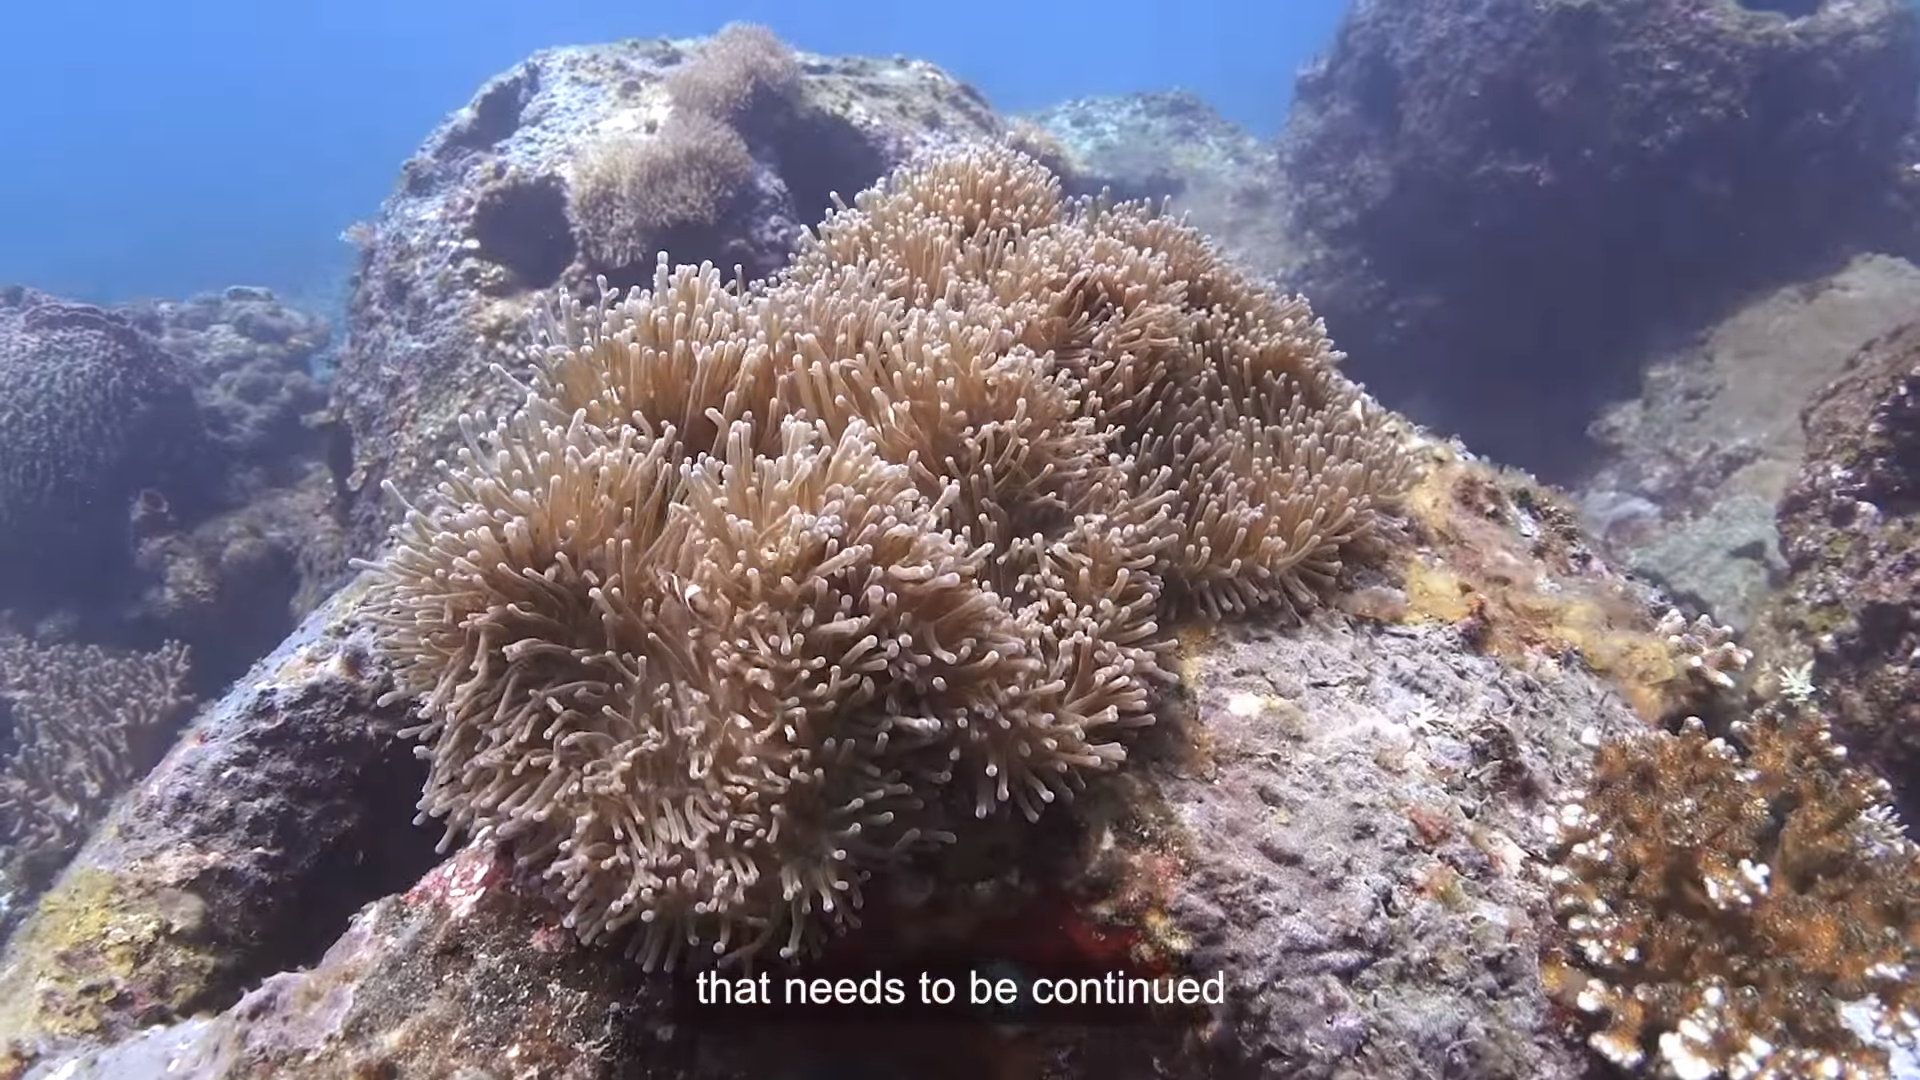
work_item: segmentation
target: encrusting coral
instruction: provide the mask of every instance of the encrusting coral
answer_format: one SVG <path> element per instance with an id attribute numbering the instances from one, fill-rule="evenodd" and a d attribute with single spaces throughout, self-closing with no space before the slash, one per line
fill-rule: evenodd
<path id="1" fill-rule="evenodd" d="M 1582 1009 L 1606 1018 L 1591 1044 L 1613 1062 L 1686 1079 L 1783 1080 L 1802 1077 L 1880 1079 L 1890 1075 L 1885 1044 L 1914 1046 L 1920 1027 L 1920 849 L 1904 835 L 1887 806 L 1887 784 L 1849 766 L 1820 714 L 1783 700 L 1731 725 L 1731 743 L 1689 720 L 1676 735 L 1657 729 L 1601 746 L 1589 787 L 1548 818 L 1555 839 L 1554 898 L 1571 946 L 1563 983 Z M 1842 1016 L 1846 1006 L 1863 1006 L 1880 1046 L 1867 1045 Z"/>
<path id="2" fill-rule="evenodd" d="M 693 949 L 744 959 L 772 946 L 793 957 L 850 922 L 867 875 L 1011 806 L 1030 818 L 1122 760 L 1125 729 L 1152 722 L 1172 616 L 1313 604 L 1411 479 L 1399 425 L 1335 369 L 1339 358 L 1303 301 L 1273 296 L 1221 260 L 1196 232 L 1145 207 L 1065 200 L 1048 170 L 1011 149 L 992 145 L 931 153 L 830 216 L 779 276 L 748 287 L 725 282 L 714 267 L 659 268 L 651 289 L 549 312 L 523 406 L 493 429 L 466 420 L 468 444 L 429 500 L 410 509 L 370 593 L 402 695 L 417 697 L 431 774 L 421 811 L 483 842 L 506 842 L 554 881 L 582 938 L 634 930 L 629 947 L 650 966 L 676 964 Z"/>

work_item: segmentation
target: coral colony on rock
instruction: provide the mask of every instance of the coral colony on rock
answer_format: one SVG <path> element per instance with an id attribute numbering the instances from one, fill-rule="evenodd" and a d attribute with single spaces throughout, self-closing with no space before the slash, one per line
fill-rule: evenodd
<path id="1" fill-rule="evenodd" d="M 927 156 L 826 220 L 780 275 L 749 288 L 724 284 L 714 268 L 661 268 L 651 289 L 559 311 L 523 407 L 487 434 L 468 423 L 469 445 L 438 490 L 407 516 L 372 593 L 403 693 L 418 695 L 432 774 L 423 810 L 542 864 L 570 903 L 566 922 L 587 939 L 626 929 L 645 965 L 673 964 L 682 952 L 799 954 L 818 931 L 845 923 L 870 873 L 1011 806 L 1029 819 L 1124 758 L 1123 733 L 1152 721 L 1173 616 L 1312 604 L 1410 481 L 1401 428 L 1335 369 L 1338 357 L 1303 301 L 1275 296 L 1223 261 L 1197 232 L 1139 205 L 1063 200 L 1056 177 L 1020 152 L 991 146 Z"/>
<path id="2" fill-rule="evenodd" d="M 637 41 L 542 51 L 490 83 L 432 136 L 361 243 L 349 337 L 327 389 L 310 376 L 325 330 L 256 288 L 113 310 L 0 288 L 0 1080 L 714 1080 L 810 1074 L 1041 1078 L 1892 1080 L 1920 1075 L 1920 850 L 1895 808 L 1915 806 L 1920 269 L 1834 240 L 1878 229 L 1920 253 L 1920 194 L 1886 166 L 1913 147 L 1915 12 L 1879 0 L 1784 7 L 1705 0 L 1359 0 L 1279 146 L 1257 147 L 1186 94 L 1072 103 L 1013 124 L 929 63 L 799 56 L 764 27 L 733 24 L 704 42 Z M 1596 410 L 1543 372 L 1539 343 L 1628 313 L 1673 320 L 1833 244 L 1845 271 L 1780 279 L 1598 427 L 1614 445 L 1583 500 L 1605 536 L 1587 533 L 1570 498 L 1423 430 L 1350 377 L 1345 341 L 1384 375 L 1429 361 L 1439 411 L 1519 429 L 1547 389 L 1553 417 Z M 814 1025 L 690 1010 L 685 988 L 849 971 L 879 991 L 933 971 L 1059 974 L 1198 1007 L 1116 1013 L 852 1014 Z M 1695 251 L 1702 295 L 1608 299 L 1590 226 L 1644 214 L 1748 245 Z M 1738 580 L 1676 549 L 1751 502 L 1782 549 Z M 1818 355 L 1765 393 L 1722 380 L 1785 320 Z M 1849 193 L 1768 240 L 1751 223 L 1811 191 Z M 1621 551 L 1680 563 L 1672 596 L 1615 568 Z M 1805 430 L 1804 450 L 1743 448 L 1738 432 Z M 1638 322 L 1567 355 L 1609 363 Z M 1823 105 L 1772 100 L 1766 86 L 1821 90 Z M 1599 72 L 1634 89 L 1589 109 Z M 1299 284 L 1343 316 L 1331 333 Z"/>

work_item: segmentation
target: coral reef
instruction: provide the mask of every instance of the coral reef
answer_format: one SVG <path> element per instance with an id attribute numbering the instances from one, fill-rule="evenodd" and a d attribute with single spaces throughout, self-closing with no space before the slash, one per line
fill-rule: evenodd
<path id="1" fill-rule="evenodd" d="M 1440 5 L 1418 0 L 1363 0 L 1352 7 L 1326 56 L 1300 77 L 1283 151 L 1305 261 L 1287 283 L 1311 296 L 1352 355 L 1355 375 L 1394 393 L 1415 418 L 1463 435 L 1477 451 L 1563 480 L 1581 466 L 1586 450 L 1573 438 L 1605 400 L 1633 394 L 1638 352 L 1650 340 L 1697 329 L 1746 289 L 1805 280 L 1829 257 L 1884 247 L 1914 233 L 1914 220 L 1890 219 L 1889 202 L 1910 160 L 1900 140 L 1914 126 L 1920 55 L 1915 13 L 1901 0 L 1825 3 L 1797 18 L 1726 0 L 1481 0 Z"/>
<path id="2" fill-rule="evenodd" d="M 1818 712 L 1768 708 L 1732 725 L 1727 738 L 1710 736 L 1702 722 L 1690 719 L 1677 734 L 1656 730 L 1601 745 L 1588 786 L 1547 819 L 1555 841 L 1555 902 L 1568 934 L 1568 967 L 1560 972 L 1562 993 L 1606 1022 L 1590 1041 L 1605 1057 L 1625 1067 L 1655 1062 L 1664 1076 L 1748 1078 L 1889 1077 L 1887 1046 L 1866 1043 L 1843 1016 L 1843 1007 L 1864 1001 L 1874 1037 L 1911 1049 L 1920 1033 L 1920 850 L 1903 833 L 1887 804 L 1886 782 L 1850 767 Z"/>
<path id="3" fill-rule="evenodd" d="M 194 386 L 209 438 L 223 448 L 235 475 L 229 482 L 232 496 L 244 499 L 259 488 L 297 478 L 302 465 L 318 458 L 323 448 L 323 425 L 318 421 L 327 406 L 327 394 L 313 373 L 331 346 L 331 330 L 324 318 L 289 306 L 268 289 L 237 286 L 176 301 L 150 301 L 117 309 L 179 360 Z"/>
<path id="4" fill-rule="evenodd" d="M 254 663 L 336 588 L 348 570 L 339 527 L 330 514 L 327 486 L 310 473 L 304 483 L 263 490 L 239 507 L 193 524 L 175 519 L 162 504 L 148 504 L 136 522 L 134 562 L 139 575 L 137 592 L 113 612 L 116 636 L 143 638 L 166 634 L 183 639 L 195 649 L 194 688 L 203 693 L 217 692 Z"/>
<path id="5" fill-rule="evenodd" d="M 1828 711 L 1836 735 L 1863 767 L 1877 771 L 1894 785 L 1898 802 L 1909 815 L 1920 810 L 1920 672 L 1913 660 L 1920 647 L 1920 570 L 1914 559 L 1920 547 L 1920 324 L 1910 324 L 1869 344 L 1806 408 L 1804 419 L 1808 452 L 1796 481 L 1779 505 L 1778 523 L 1791 573 L 1760 623 L 1754 645 L 1772 667 L 1805 670 L 1810 692 Z"/>
<path id="6" fill-rule="evenodd" d="M 154 491 L 182 509 L 208 505 L 218 494 L 217 481 L 208 481 L 206 432 L 187 375 L 179 363 L 121 317 L 91 306 L 66 303 L 28 289 L 0 289 L 0 414 L 7 417 L 6 439 L 0 445 L 0 581 L 12 601 L 109 590 L 125 578 L 129 563 L 128 522 L 143 492 Z"/>
<path id="7" fill-rule="evenodd" d="M 287 307 L 267 290 L 236 287 L 182 301 L 148 301 L 103 311 L 15 288 L 0 295 L 0 367 L 6 370 L 9 439 L 0 452 L 0 584 L 0 618 L 50 642 L 62 641 L 146 650 L 175 639 L 193 649 L 193 690 L 212 693 L 251 664 L 342 579 L 346 566 L 342 531 L 329 508 L 334 486 L 323 458 L 327 439 L 326 396 L 309 369 L 329 339 L 324 321 Z"/>
<path id="8" fill-rule="evenodd" d="M 647 967 L 674 963 L 688 947 L 747 957 L 772 944 L 789 957 L 846 923 L 869 873 L 1011 803 L 1029 817 L 1124 757 L 1119 731 L 1151 722 L 1167 616 L 1314 604 L 1411 477 L 1398 428 L 1335 369 L 1338 357 L 1302 300 L 1272 296 L 1220 260 L 1196 232 L 1138 206 L 1066 202 L 1053 176 L 1025 155 L 994 146 L 928 156 L 827 219 L 781 276 L 744 291 L 707 268 L 660 269 L 653 287 L 593 308 L 561 307 L 523 408 L 471 443 L 429 502 L 410 511 L 373 592 L 403 694 L 418 695 L 433 773 L 421 810 L 548 867 L 583 938 L 629 929 Z"/>
<path id="9" fill-rule="evenodd" d="M 0 740 L 0 898 L 0 938 L 16 920 L 28 895 L 39 891 L 105 815 L 112 802 L 150 766 L 192 698 L 186 691 L 187 648 L 171 642 L 150 654 L 116 655 L 96 647 L 40 644 L 19 636 L 0 637 L 0 703 L 4 703 L 5 738 Z"/>
<path id="10" fill-rule="evenodd" d="M 1602 1049 L 1693 1072 L 1791 1070 L 1827 1052 L 1874 1073 L 1871 1031 L 1848 1043 L 1831 1006 L 1857 993 L 1899 1032 L 1901 944 L 1870 926 L 1911 924 L 1911 848 L 1810 720 L 1751 713 L 1743 647 L 1603 561 L 1558 493 L 1385 417 L 1351 382 L 1306 304 L 1273 296 L 1164 213 L 1072 195 L 1106 166 L 1232 204 L 1241 143 L 1178 96 L 1083 106 L 1009 141 L 1081 174 L 1064 182 L 1004 147 L 932 155 L 829 215 L 830 192 L 860 189 L 926 142 L 1001 130 L 978 96 L 924 63 L 805 58 L 795 84 L 766 94 L 719 62 L 756 41 L 736 29 L 731 45 L 642 42 L 544 52 L 490 83 L 421 150 L 365 242 L 333 455 L 362 555 L 392 521 L 367 485 L 400 492 L 398 546 L 217 700 L 93 836 L 0 955 L 0 1078 L 123 1080 L 126 1076 L 729 1080 L 768 1075 L 1575 1080 L 1601 1070 L 1575 1012 L 1587 990 Z M 1222 975 L 1226 1004 L 1149 1024 L 902 1022 L 874 1011 L 796 1030 L 688 1007 L 689 978 L 648 968 L 720 952 L 760 960 L 818 944 L 825 956 L 791 974 L 921 968 L 930 956 Z M 568 219 L 570 170 L 599 138 L 661 132 L 674 115 L 718 117 L 743 143 L 753 171 L 710 225 L 670 239 L 697 267 L 622 267 L 591 301 L 594 263 Z M 140 495 L 134 520 L 154 623 L 222 621 L 220 574 L 280 601 L 277 532 L 297 522 L 297 497 L 250 520 L 200 520 Z M 1582 864 L 1577 828 L 1615 815 L 1610 851 L 1712 825 L 1702 807 L 1752 815 L 1666 857 L 1669 874 L 1616 880 L 1623 853 Z M 1637 932 L 1616 917 L 1670 884 L 1645 924 L 1677 972 L 1595 964 L 1579 945 Z M 1842 688 L 1795 654 L 1760 676 L 1799 717 Z M 1129 124 L 1185 145 L 1165 170 L 1100 155 Z M 1903 436 L 1870 445 L 1874 508 L 1895 507 Z M 1631 756 L 1698 773 L 1704 793 L 1652 794 Z M 1857 915 L 1832 940 L 1882 968 L 1819 949 L 1813 896 Z M 434 830 L 394 827 L 411 812 L 471 841 L 434 867 Z M 1743 916 L 1727 885 L 1752 886 L 1763 864 L 1768 891 Z M 1256 183 L 1217 221 L 1259 218 Z M 1537 824 L 1547 811 L 1566 830 L 1550 853 Z M 1735 920 L 1733 934 L 1698 933 L 1698 915 Z M 1736 1022 L 1780 1042 L 1731 1045 Z M 1544 6 L 1607 16 L 1612 0 Z M 265 395 L 258 431 L 290 417 Z M 1761 939 L 1806 931 L 1798 952 Z M 1912 410 L 1881 411 L 1883 436 Z"/>
<path id="11" fill-rule="evenodd" d="M 178 360 L 194 388 L 210 441 L 219 450 L 222 502 L 214 513 L 176 506 L 159 493 L 144 493 L 134 511 L 130 533 L 135 581 L 97 633 L 104 638 L 140 641 L 177 637 L 193 647 L 195 689 L 216 692 L 272 647 L 347 577 L 343 532 L 331 506 L 335 489 L 324 459 L 335 427 L 327 409 L 327 394 L 311 372 L 329 346 L 329 327 L 323 319 L 288 306 L 266 289 L 237 286 L 179 301 L 151 301 L 116 309 Z"/>
<path id="12" fill-rule="evenodd" d="M 433 833 L 403 828 L 423 774 L 399 733 L 405 715 L 376 705 L 386 677 L 376 661 L 367 629 L 351 619 L 363 590 L 347 589 L 313 614 L 253 671 L 200 711 L 181 740 L 110 813 L 55 884 L 10 938 L 0 959 L 0 1076 L 11 1076 L 8 1063 L 81 1038 L 112 1041 L 144 1027 L 228 1004 L 263 975 L 313 962 L 360 906 L 408 885 L 433 865 Z"/>

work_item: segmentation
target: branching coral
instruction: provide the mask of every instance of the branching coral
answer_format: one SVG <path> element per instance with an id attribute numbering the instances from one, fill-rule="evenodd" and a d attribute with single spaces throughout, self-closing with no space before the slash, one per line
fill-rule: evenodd
<path id="1" fill-rule="evenodd" d="M 1333 367 L 1337 357 L 1302 301 L 1273 298 L 1218 260 L 1197 233 L 1136 207 L 1066 202 L 1047 170 L 1005 147 L 952 150 L 915 163 L 828 220 L 781 276 L 750 287 L 727 284 L 713 267 L 660 269 L 650 289 L 549 312 L 523 407 L 488 432 L 469 419 L 467 447 L 430 500 L 409 512 L 369 594 L 404 695 L 417 696 L 431 772 L 422 812 L 516 850 L 555 881 L 583 938 L 624 931 L 649 966 L 675 963 L 691 948 L 742 958 L 774 946 L 790 957 L 849 920 L 868 874 L 957 837 L 971 822 L 1013 806 L 1029 819 L 1124 759 L 1123 732 L 1151 721 L 1175 604 L 1207 611 L 1313 603 L 1410 475 L 1396 425 Z"/>
<path id="2" fill-rule="evenodd" d="M 1710 617 L 1702 614 L 1690 624 L 1678 610 L 1670 610 L 1658 623 L 1656 630 L 1683 659 L 1688 675 L 1715 690 L 1729 690 L 1735 687 L 1738 673 L 1743 672 L 1753 656 L 1751 651 L 1739 645 L 1731 628 L 1714 624 Z"/>
<path id="3" fill-rule="evenodd" d="M 1920 1027 L 1920 854 L 1889 815 L 1886 784 L 1850 768 L 1818 714 L 1762 712 L 1732 726 L 1733 745 L 1692 720 L 1676 735 L 1657 730 L 1600 748 L 1590 787 L 1547 822 L 1558 843 L 1555 900 L 1570 939 L 1579 1006 L 1607 1018 L 1591 1045 L 1621 1066 L 1654 1062 L 1663 1074 L 1686 1078 L 1886 1077 L 1886 1051 L 1864 1044 L 1842 1019 L 1842 1006 L 1865 1001 L 1880 1038 L 1912 1047 Z"/>
<path id="4" fill-rule="evenodd" d="M 84 840 L 110 804 L 148 764 L 155 737 L 194 700 L 186 690 L 188 659 L 186 647 L 172 642 L 152 654 L 119 655 L 91 646 L 41 645 L 20 637 L 0 637 L 0 695 L 11 713 L 13 751 L 0 766 L 0 837 L 13 851 L 4 862 L 16 875 L 37 884 Z"/>

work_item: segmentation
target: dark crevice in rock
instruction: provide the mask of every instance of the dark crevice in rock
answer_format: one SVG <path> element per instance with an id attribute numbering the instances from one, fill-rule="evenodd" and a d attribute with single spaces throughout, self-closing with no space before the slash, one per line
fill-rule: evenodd
<path id="1" fill-rule="evenodd" d="M 470 112 L 449 132 L 444 144 L 447 150 L 461 151 L 486 149 L 506 139 L 518 128 L 524 104 L 538 88 L 538 71 L 528 65 L 510 75 L 497 80 L 480 94 L 470 107 Z"/>
<path id="2" fill-rule="evenodd" d="M 530 180 L 497 184 L 483 192 L 475 207 L 471 229 L 483 256 L 511 271 L 522 287 L 541 290 L 554 284 L 575 257 L 576 249 L 567 213 L 567 196 L 563 185 L 556 177 L 544 176 Z"/>
<path id="3" fill-rule="evenodd" d="M 799 109 L 785 128 L 771 133 L 770 145 L 779 162 L 779 171 L 788 188 L 794 210 L 801 221 L 819 221 L 833 208 L 832 195 L 836 192 L 846 199 L 871 184 L 893 165 L 881 157 L 870 140 L 840 118 L 818 110 Z"/>

